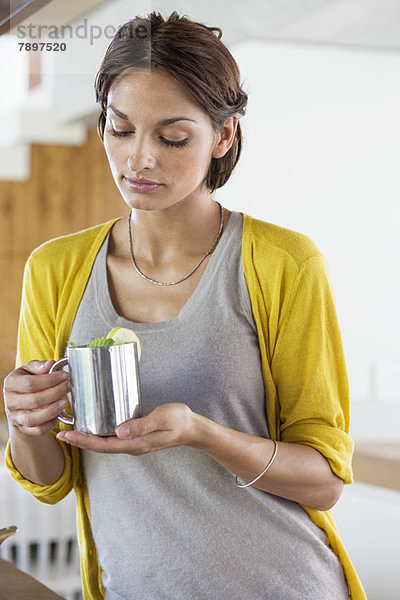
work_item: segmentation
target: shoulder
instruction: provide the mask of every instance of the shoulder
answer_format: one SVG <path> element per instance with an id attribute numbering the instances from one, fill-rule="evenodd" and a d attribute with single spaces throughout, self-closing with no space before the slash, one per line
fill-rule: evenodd
<path id="1" fill-rule="evenodd" d="M 265 260 L 290 263 L 295 269 L 299 269 L 311 259 L 322 256 L 320 251 L 315 243 L 306 235 L 277 225 L 253 218 L 245 214 L 243 216 L 243 251 L 248 253 L 252 256 L 253 260 Z"/>
<path id="2" fill-rule="evenodd" d="M 29 267 L 35 266 L 39 267 L 55 265 L 62 263 L 68 262 L 71 266 L 80 264 L 90 257 L 93 252 L 97 252 L 108 232 L 117 219 L 70 234 L 58 237 L 45 242 L 33 250 L 28 260 Z"/>

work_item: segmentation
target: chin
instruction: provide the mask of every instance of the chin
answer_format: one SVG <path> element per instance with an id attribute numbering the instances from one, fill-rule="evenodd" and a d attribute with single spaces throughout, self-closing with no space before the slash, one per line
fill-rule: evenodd
<path id="1" fill-rule="evenodd" d="M 146 211 L 152 211 L 161 210 L 168 207 L 155 198 L 151 198 L 150 195 L 143 195 L 143 197 L 137 197 L 132 195 L 130 196 L 124 196 L 125 202 L 130 209 Z"/>
<path id="2" fill-rule="evenodd" d="M 161 199 L 156 197 L 156 195 L 148 194 L 142 196 L 134 195 L 124 195 L 125 202 L 129 208 L 137 210 L 148 211 L 161 211 L 171 209 L 178 205 L 183 203 L 189 199 L 185 198 L 169 199 L 165 198 Z"/>

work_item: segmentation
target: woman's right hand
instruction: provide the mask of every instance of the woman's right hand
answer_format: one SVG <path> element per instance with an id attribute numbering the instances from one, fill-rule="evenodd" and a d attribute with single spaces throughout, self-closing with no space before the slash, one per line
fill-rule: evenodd
<path id="1" fill-rule="evenodd" d="M 6 378 L 4 382 L 4 399 L 7 419 L 10 427 L 28 436 L 43 436 L 58 425 L 58 416 L 68 403 L 64 397 L 70 390 L 69 374 L 63 371 L 48 373 L 55 360 L 41 361 L 33 360 L 12 371 Z"/>

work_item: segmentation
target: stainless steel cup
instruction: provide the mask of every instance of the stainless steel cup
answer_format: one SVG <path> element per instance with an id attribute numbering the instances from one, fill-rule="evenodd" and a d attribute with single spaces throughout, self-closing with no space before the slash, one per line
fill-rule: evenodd
<path id="1" fill-rule="evenodd" d="M 74 425 L 74 429 L 81 432 L 105 436 L 115 435 L 115 427 L 127 420 L 140 416 L 141 412 L 137 344 L 133 342 L 124 344 L 98 348 L 78 347 L 67 347 L 67 356 L 56 362 L 49 372 L 60 370 L 68 365 L 71 381 L 71 393 L 69 398 L 72 409 L 72 416 L 63 411 L 58 418 L 64 423 Z"/>

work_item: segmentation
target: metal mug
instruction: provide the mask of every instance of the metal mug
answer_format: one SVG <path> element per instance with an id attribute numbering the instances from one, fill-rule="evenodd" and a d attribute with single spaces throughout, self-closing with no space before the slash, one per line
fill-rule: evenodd
<path id="1" fill-rule="evenodd" d="M 101 436 L 108 436 L 115 435 L 115 428 L 124 421 L 140 416 L 141 412 L 140 390 L 137 345 L 134 341 L 129 343 L 105 347 L 89 348 L 85 346 L 73 347 L 67 347 L 66 357 L 59 360 L 51 367 L 50 372 L 62 369 L 68 365 L 71 382 L 71 393 L 69 399 L 72 409 L 72 416 L 62 411 L 58 417 L 63 423 L 73 425 L 75 430 Z"/>

